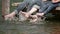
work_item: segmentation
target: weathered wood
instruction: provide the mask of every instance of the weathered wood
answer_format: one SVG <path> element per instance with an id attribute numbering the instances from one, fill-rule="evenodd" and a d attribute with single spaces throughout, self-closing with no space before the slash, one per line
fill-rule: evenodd
<path id="1" fill-rule="evenodd" d="M 3 16 L 7 14 L 9 14 L 10 10 L 10 0 L 2 0 L 2 14 Z"/>

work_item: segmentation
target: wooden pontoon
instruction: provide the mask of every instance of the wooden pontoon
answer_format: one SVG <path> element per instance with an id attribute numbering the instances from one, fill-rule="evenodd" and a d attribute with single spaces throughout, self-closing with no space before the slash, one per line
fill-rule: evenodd
<path id="1" fill-rule="evenodd" d="M 7 15 L 5 14 L 9 14 L 10 10 L 10 0 L 2 0 L 2 16 Z"/>

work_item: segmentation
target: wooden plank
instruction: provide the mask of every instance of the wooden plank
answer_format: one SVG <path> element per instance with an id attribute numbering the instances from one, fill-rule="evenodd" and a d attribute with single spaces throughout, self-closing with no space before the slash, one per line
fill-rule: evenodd
<path id="1" fill-rule="evenodd" d="M 2 14 L 3 16 L 7 14 L 9 14 L 10 10 L 10 0 L 2 0 Z"/>

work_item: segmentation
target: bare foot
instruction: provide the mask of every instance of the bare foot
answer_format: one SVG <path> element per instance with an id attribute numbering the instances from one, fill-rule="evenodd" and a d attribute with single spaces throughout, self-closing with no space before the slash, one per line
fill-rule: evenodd
<path id="1" fill-rule="evenodd" d="M 44 13 L 37 13 L 36 15 L 39 17 L 43 17 Z"/>
<path id="2" fill-rule="evenodd" d="M 12 20 L 14 16 L 10 14 L 4 16 L 5 20 L 9 20 L 7 19 Z"/>
<path id="3" fill-rule="evenodd" d="M 28 19 L 29 15 L 27 12 L 22 12 L 22 11 L 18 14 L 20 14 L 19 17 L 19 21 L 24 21 Z"/>
<path id="4" fill-rule="evenodd" d="M 26 12 L 22 12 L 21 14 L 27 18 L 29 17 L 29 14 Z"/>
<path id="5" fill-rule="evenodd" d="M 30 22 L 36 22 L 38 18 L 37 15 L 31 15 L 30 18 L 31 16 Z"/>

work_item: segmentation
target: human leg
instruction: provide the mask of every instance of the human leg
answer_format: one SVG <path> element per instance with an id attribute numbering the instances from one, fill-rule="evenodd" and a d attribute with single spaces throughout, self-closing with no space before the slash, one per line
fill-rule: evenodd
<path id="1" fill-rule="evenodd" d="M 48 6 L 44 11 L 44 12 L 36 14 L 38 15 L 43 16 L 47 14 L 49 12 L 57 7 L 57 4 L 53 4 L 52 3 L 48 4 Z M 47 6 L 47 5 L 46 5 L 46 6 Z"/>
<path id="2" fill-rule="evenodd" d="M 28 6 L 28 2 L 27 1 L 23 1 L 17 8 L 18 9 L 16 9 L 11 13 L 7 15 L 4 16 L 6 19 L 11 18 L 17 14 L 21 11 L 26 7 L 27 4 Z"/>
<path id="3" fill-rule="evenodd" d="M 38 10 L 40 7 L 36 5 L 34 5 L 30 11 L 26 12 L 22 12 L 22 13 L 25 17 L 29 17 L 29 15 L 30 15 Z"/>

